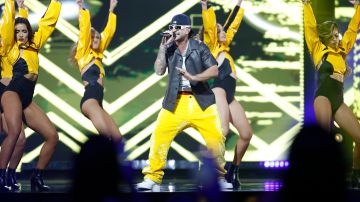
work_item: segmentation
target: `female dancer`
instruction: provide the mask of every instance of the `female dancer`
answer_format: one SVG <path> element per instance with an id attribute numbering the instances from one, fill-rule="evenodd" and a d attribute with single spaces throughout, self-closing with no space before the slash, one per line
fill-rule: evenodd
<path id="1" fill-rule="evenodd" d="M 345 75 L 349 72 L 345 60 L 347 55 L 354 45 L 358 31 L 360 27 L 360 11 L 359 0 L 355 1 L 355 5 L 356 11 L 342 39 L 341 40 L 338 25 L 333 21 L 327 21 L 317 25 L 315 17 L 313 13 L 310 0 L 303 0 L 304 6 L 304 27 L 305 39 L 316 69 L 318 72 L 318 88 L 315 95 L 314 106 L 317 123 L 329 132 L 331 129 L 331 123 L 332 119 L 354 139 L 355 143 L 355 147 L 353 153 L 353 186 L 360 187 L 360 125 L 355 116 L 343 100 L 343 84 Z"/>
<path id="2" fill-rule="evenodd" d="M 57 0 L 52 0 L 45 14 L 39 23 L 39 30 L 34 34 L 28 20 L 24 18 L 18 17 L 12 25 L 8 27 L 7 32 L 2 33 L 4 48 L 10 50 L 7 56 L 7 61 L 11 64 L 13 68 L 12 72 L 13 76 L 9 84 L 6 88 L 1 98 L 1 102 L 4 112 L 5 120 L 8 127 L 8 133 L 7 138 L 3 141 L 3 146 L 0 152 L 0 169 L 5 169 L 9 161 L 15 145 L 20 133 L 22 124 L 22 120 L 32 129 L 44 137 L 45 141 L 40 152 L 39 160 L 31 178 L 31 191 L 48 191 L 50 188 L 44 184 L 42 177 L 45 168 L 53 155 L 58 139 L 57 132 L 47 116 L 32 100 L 39 69 L 38 53 L 55 28 L 56 23 L 60 13 L 61 5 Z M 14 16 L 14 5 L 13 1 L 8 0 L 12 8 L 8 13 L 7 18 L 13 20 Z"/>
<path id="3" fill-rule="evenodd" d="M 84 95 L 80 103 L 80 108 L 83 114 L 90 119 L 95 127 L 101 135 L 104 135 L 110 138 L 116 143 L 120 142 L 122 136 L 116 124 L 109 114 L 102 108 L 103 92 L 103 85 L 104 69 L 102 63 L 103 53 L 108 46 L 116 30 L 116 16 L 113 11 L 117 4 L 118 0 L 110 0 L 109 16 L 107 24 L 104 30 L 101 34 L 93 28 L 91 27 L 90 14 L 89 10 L 85 9 L 83 6 L 84 0 L 75 0 L 79 6 L 79 25 L 80 29 L 79 34 L 79 40 L 75 47 L 73 47 L 70 60 L 79 67 L 85 89 Z"/>
<path id="4" fill-rule="evenodd" d="M 21 190 L 21 185 L 17 182 L 15 173 L 16 169 L 19 164 L 22 157 L 25 145 L 26 140 L 23 125 L 20 134 L 15 146 L 14 151 L 11 156 L 11 157 L 6 173 L 6 186 L 13 192 L 17 192 Z M 12 77 L 12 66 L 8 62 L 5 54 L 1 58 L 1 68 L 0 91 L 0 99 L 6 87 L 9 83 Z M 28 13 L 24 5 L 24 0 L 16 0 L 19 10 L 19 16 L 24 18 L 28 18 Z M 0 110 L 1 114 L 0 119 L 1 119 L 0 123 L 1 125 L 0 129 L 6 136 L 7 132 L 8 132 L 2 108 L 0 104 Z M 4 175 L 5 171 L 1 170 L 1 176 Z M 4 25 L 4 29 L 5 28 L 11 25 Z"/>
<path id="5" fill-rule="evenodd" d="M 225 177 L 227 181 L 232 183 L 234 188 L 238 188 L 240 184 L 238 176 L 238 169 L 241 161 L 247 149 L 252 136 L 252 129 L 246 117 L 244 110 L 238 101 L 236 101 L 234 97 L 237 77 L 233 59 L 229 53 L 231 41 L 239 27 L 245 11 L 241 7 L 242 0 L 238 0 L 236 7 L 229 16 L 224 26 L 217 23 L 215 13 L 213 9 L 207 7 L 208 0 L 201 0 L 203 22 L 204 26 L 200 34 L 200 38 L 206 44 L 207 44 L 218 63 L 219 69 L 219 75 L 215 80 L 212 89 L 215 95 L 217 106 L 218 107 L 222 122 L 223 133 L 226 137 L 228 135 L 230 121 L 235 127 L 239 134 L 239 138 L 236 144 L 233 162 L 232 163 Z"/>

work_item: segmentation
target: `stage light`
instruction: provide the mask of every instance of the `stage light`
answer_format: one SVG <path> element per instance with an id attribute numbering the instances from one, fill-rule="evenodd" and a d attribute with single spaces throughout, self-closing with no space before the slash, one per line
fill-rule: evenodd
<path id="1" fill-rule="evenodd" d="M 278 191 L 283 185 L 281 181 L 265 181 L 264 184 L 264 190 L 267 191 Z"/>
<path id="2" fill-rule="evenodd" d="M 167 168 L 170 169 L 175 170 L 176 168 L 176 163 L 175 165 L 176 161 L 174 160 L 168 160 L 167 163 Z"/>
<path id="3" fill-rule="evenodd" d="M 343 141 L 343 137 L 340 133 L 336 133 L 338 134 L 335 134 L 335 140 L 338 142 L 342 142 Z"/>
<path id="4" fill-rule="evenodd" d="M 288 167 L 289 166 L 289 162 L 287 161 L 266 161 L 262 163 L 259 163 L 260 167 L 268 168 L 273 169 L 284 169 Z"/>

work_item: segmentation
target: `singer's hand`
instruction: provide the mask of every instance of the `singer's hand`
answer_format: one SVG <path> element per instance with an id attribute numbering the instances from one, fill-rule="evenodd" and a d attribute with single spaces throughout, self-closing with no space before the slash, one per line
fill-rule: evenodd
<path id="1" fill-rule="evenodd" d="M 172 42 L 174 41 L 173 32 L 169 30 L 166 31 L 162 33 L 167 33 L 170 35 L 168 36 L 163 36 L 162 39 L 160 46 L 166 47 L 168 45 Z"/>
<path id="2" fill-rule="evenodd" d="M 176 67 L 176 68 L 178 71 L 180 75 L 184 76 L 187 80 L 191 81 L 194 80 L 194 76 L 187 72 L 186 69 L 181 69 L 183 68 Z"/>

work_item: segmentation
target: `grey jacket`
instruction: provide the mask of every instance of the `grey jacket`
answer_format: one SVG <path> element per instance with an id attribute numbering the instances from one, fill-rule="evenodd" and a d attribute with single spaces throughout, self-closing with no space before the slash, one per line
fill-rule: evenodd
<path id="1" fill-rule="evenodd" d="M 166 59 L 168 71 L 168 85 L 164 99 L 162 104 L 163 108 L 168 110 L 172 112 L 175 110 L 175 105 L 177 97 L 179 87 L 180 79 L 181 78 L 176 68 L 177 67 L 182 68 L 183 59 L 181 53 L 174 42 L 166 51 Z M 185 63 L 186 69 L 190 74 L 195 75 L 200 73 L 204 71 L 208 68 L 218 64 L 215 59 L 206 45 L 200 41 L 189 39 L 189 45 L 186 54 L 186 59 Z M 200 82 L 194 81 L 190 81 L 191 87 L 195 98 L 199 104 L 203 111 L 209 106 L 215 103 L 215 97 L 209 86 L 209 85 L 206 81 Z"/>

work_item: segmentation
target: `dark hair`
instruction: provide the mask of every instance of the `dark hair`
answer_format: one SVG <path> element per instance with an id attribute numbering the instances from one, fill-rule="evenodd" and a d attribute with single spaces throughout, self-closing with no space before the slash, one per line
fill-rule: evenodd
<path id="1" fill-rule="evenodd" d="M 28 20 L 28 19 L 20 17 L 17 17 L 15 20 L 15 25 L 20 24 L 25 24 L 26 27 L 28 31 L 28 39 L 29 43 L 33 43 L 34 32 L 33 31 L 29 21 Z M 17 40 L 16 37 L 16 32 L 14 36 L 15 37 L 15 41 Z"/>
<path id="2" fill-rule="evenodd" d="M 190 31 L 188 35 L 188 38 L 192 38 L 196 35 L 193 34 L 195 34 L 193 30 L 190 28 Z"/>
<path id="3" fill-rule="evenodd" d="M 201 41 L 204 41 L 204 26 L 201 26 L 201 27 L 198 32 L 196 36 L 197 39 Z"/>
<path id="4" fill-rule="evenodd" d="M 279 201 L 307 201 L 310 195 L 323 198 L 321 201 L 346 201 L 346 164 L 343 151 L 340 143 L 336 141 L 334 133 L 329 133 L 317 125 L 313 125 L 309 126 L 305 126 L 296 136 L 291 146 L 289 157 L 290 165 L 283 182 L 284 183 L 281 191 L 284 199 Z M 311 198 L 311 201 L 315 201 L 314 198 Z"/>
<path id="5" fill-rule="evenodd" d="M 120 169 L 117 158 L 117 152 L 115 144 L 106 137 L 101 135 L 92 135 L 87 142 L 85 142 L 75 159 L 73 171 L 73 184 L 72 191 L 74 195 L 75 201 L 80 201 L 79 199 L 89 196 L 93 197 L 93 201 L 106 201 L 102 199 L 107 197 L 116 196 L 118 192 L 118 184 L 120 181 Z"/>
<path id="6" fill-rule="evenodd" d="M 335 21 L 326 21 L 317 25 L 317 30 L 319 37 L 320 41 L 325 45 L 327 46 L 333 37 L 333 35 L 332 33 L 334 29 L 340 29 Z"/>

